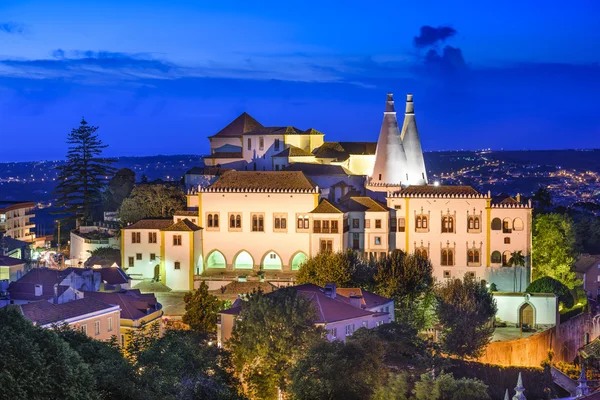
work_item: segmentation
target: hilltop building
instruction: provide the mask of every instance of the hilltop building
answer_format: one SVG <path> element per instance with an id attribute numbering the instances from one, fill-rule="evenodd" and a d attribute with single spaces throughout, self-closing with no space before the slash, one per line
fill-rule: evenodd
<path id="1" fill-rule="evenodd" d="M 33 202 L 24 202 L 0 201 L 0 233 L 12 238 L 28 242 L 33 242 L 35 239 L 35 232 L 30 231 L 36 226 L 32 219 L 35 217 L 34 209 L 35 205 Z"/>
<path id="2" fill-rule="evenodd" d="M 205 160 L 207 167 L 195 170 L 186 181 L 201 182 L 188 188 L 187 209 L 178 211 L 171 220 L 144 220 L 125 228 L 122 233 L 122 264 L 130 275 L 159 280 L 174 290 L 191 290 L 205 279 L 212 290 L 233 281 L 259 277 L 271 282 L 293 282 L 295 274 L 305 260 L 322 251 L 345 251 L 349 248 L 364 257 L 379 258 L 395 250 L 422 254 L 431 260 L 437 280 L 462 278 L 466 273 L 495 284 L 500 292 L 521 292 L 530 283 L 531 227 L 531 205 L 521 201 L 521 197 L 493 196 L 470 187 L 429 184 L 416 123 L 412 94 L 407 96 L 404 119 L 401 128 L 397 121 L 393 96 L 388 94 L 378 143 L 325 142 L 323 134 L 313 129 L 303 131 L 293 127 L 265 127 L 245 113 L 210 138 L 211 154 Z M 521 251 L 527 260 L 523 266 L 509 266 L 508 261 L 513 251 Z"/>
<path id="3" fill-rule="evenodd" d="M 328 284 L 324 289 L 311 283 L 292 287 L 299 293 L 309 299 L 315 308 L 316 313 L 315 325 L 323 327 L 327 332 L 327 339 L 331 341 L 336 340 L 344 341 L 358 329 L 363 327 L 371 329 L 382 324 L 394 321 L 394 301 L 359 288 L 336 288 L 336 284 Z M 217 342 L 220 347 L 230 338 L 236 321 L 244 305 L 244 301 L 238 298 L 232 307 L 219 313 L 219 320 L 217 324 Z"/>

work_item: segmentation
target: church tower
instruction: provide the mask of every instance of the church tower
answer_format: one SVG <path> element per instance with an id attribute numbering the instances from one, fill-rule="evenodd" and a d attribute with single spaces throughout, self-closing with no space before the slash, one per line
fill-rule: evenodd
<path id="1" fill-rule="evenodd" d="M 370 178 L 371 185 L 407 185 L 407 158 L 398 126 L 392 93 L 388 93 L 384 117 L 379 136 L 376 149 L 374 168 Z"/>
<path id="2" fill-rule="evenodd" d="M 421 144 L 417 128 L 414 110 L 413 98 L 412 94 L 407 94 L 405 115 L 401 137 L 406 154 L 408 179 L 408 184 L 413 185 L 426 185 L 428 181 Z"/>

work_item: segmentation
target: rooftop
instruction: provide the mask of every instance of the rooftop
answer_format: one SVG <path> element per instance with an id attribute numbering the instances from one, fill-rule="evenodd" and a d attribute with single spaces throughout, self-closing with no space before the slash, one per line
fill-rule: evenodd
<path id="1" fill-rule="evenodd" d="M 199 227 L 186 218 L 182 220 L 177 222 L 166 228 L 163 228 L 162 231 L 191 231 L 191 232 L 200 230 L 203 229 Z"/>
<path id="2" fill-rule="evenodd" d="M 278 153 L 272 156 L 273 157 L 293 157 L 306 156 L 315 157 L 312 153 L 295 146 L 291 145 L 289 147 Z"/>
<path id="3" fill-rule="evenodd" d="M 245 133 L 263 127 L 262 125 L 247 113 L 245 111 L 225 127 L 211 137 L 232 137 L 241 136 Z"/>
<path id="4" fill-rule="evenodd" d="M 338 165 L 325 164 L 313 163 L 293 163 L 286 167 L 285 171 L 301 171 L 309 176 L 321 176 L 325 175 L 332 176 L 332 175 L 345 176 L 343 177 L 354 175 L 352 172 L 342 166 Z"/>
<path id="5" fill-rule="evenodd" d="M 389 211 L 382 205 L 380 203 L 369 197 L 363 196 L 358 197 L 350 197 L 346 200 L 342 201 L 340 205 L 344 208 L 344 211 L 357 211 L 364 212 L 368 211 L 381 212 L 385 212 Z"/>
<path id="6" fill-rule="evenodd" d="M 142 294 L 139 290 L 134 289 L 132 290 L 123 290 L 119 292 L 85 292 L 85 298 L 94 298 L 108 304 L 119 305 L 121 309 L 121 319 L 138 320 L 152 313 L 161 309 L 162 307 L 153 293 Z"/>
<path id="7" fill-rule="evenodd" d="M 0 266 L 8 266 L 8 267 L 20 265 L 24 264 L 26 262 L 23 260 L 7 256 L 0 256 Z"/>
<path id="8" fill-rule="evenodd" d="M 460 186 L 428 185 L 412 185 L 398 191 L 395 195 L 399 197 L 441 197 L 464 196 L 468 196 L 483 197 L 483 195 L 470 186 Z"/>
<path id="9" fill-rule="evenodd" d="M 314 214 L 321 213 L 343 213 L 343 212 L 326 199 L 322 199 L 316 208 L 311 211 L 310 213 Z"/>
<path id="10" fill-rule="evenodd" d="M 317 158 L 332 158 L 339 161 L 346 160 L 351 155 L 374 155 L 376 150 L 377 144 L 376 142 L 326 142 L 318 148 L 314 150 L 314 153 Z"/>
<path id="11" fill-rule="evenodd" d="M 83 298 L 60 304 L 54 304 L 47 301 L 43 300 L 21 305 L 20 307 L 23 314 L 26 318 L 37 324 L 42 325 L 57 323 L 73 318 L 100 311 L 110 309 L 115 307 L 93 298 Z"/>
<path id="12" fill-rule="evenodd" d="M 13 201 L 0 201 L 0 211 L 4 212 L 22 208 L 30 208 L 35 206 L 35 202 Z"/>
<path id="13" fill-rule="evenodd" d="M 197 210 L 179 210 L 174 213 L 175 216 L 192 216 L 197 217 L 199 213 L 199 211 Z"/>
<path id="14" fill-rule="evenodd" d="M 232 190 L 236 191 L 240 190 L 247 191 L 290 191 L 313 192 L 316 187 L 315 183 L 301 172 L 297 171 L 229 171 L 223 175 L 215 182 L 207 188 L 210 191 L 227 191 Z"/>
<path id="15" fill-rule="evenodd" d="M 144 219 L 132 224 L 123 229 L 151 229 L 160 230 L 168 227 L 174 224 L 172 219 Z"/>
<path id="16" fill-rule="evenodd" d="M 591 267 L 598 268 L 600 265 L 600 255 L 593 255 L 585 253 L 580 255 L 575 264 L 575 271 L 581 273 L 586 273 Z"/>

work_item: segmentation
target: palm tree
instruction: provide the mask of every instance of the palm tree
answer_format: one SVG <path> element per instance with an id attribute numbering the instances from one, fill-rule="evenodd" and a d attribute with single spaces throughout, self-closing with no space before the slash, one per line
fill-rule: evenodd
<path id="1" fill-rule="evenodd" d="M 519 266 L 524 266 L 525 262 L 525 258 L 521 251 L 515 251 L 511 253 L 511 256 L 508 261 L 508 265 L 515 267 L 514 270 L 514 289 L 516 293 L 516 287 L 516 267 Z M 519 286 L 521 286 L 521 278 Z M 521 274 L 522 276 L 522 272 L 521 270 Z"/>

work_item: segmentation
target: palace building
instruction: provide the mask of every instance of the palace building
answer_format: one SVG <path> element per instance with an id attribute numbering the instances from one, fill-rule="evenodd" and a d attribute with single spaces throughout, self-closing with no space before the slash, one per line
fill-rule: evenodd
<path id="1" fill-rule="evenodd" d="M 515 292 L 525 290 L 530 280 L 531 228 L 531 205 L 522 202 L 520 197 L 495 197 L 490 193 L 482 193 L 471 187 L 429 184 L 416 123 L 412 94 L 407 96 L 404 120 L 401 128 L 397 121 L 393 97 L 388 94 L 378 142 L 325 142 L 323 134 L 313 129 L 303 131 L 293 127 L 265 127 L 245 113 L 210 138 L 211 154 L 205 157 L 206 168 L 194 169 L 193 176 L 186 176 L 185 182 L 197 182 L 188 186 L 187 209 L 177 212 L 172 220 L 143 220 L 124 229 L 122 236 L 122 264 L 130 275 L 158 279 L 174 290 L 189 290 L 195 287 L 194 282 L 203 279 L 216 289 L 229 282 L 251 276 L 260 276 L 272 282 L 290 282 L 305 260 L 323 251 L 344 251 L 350 249 L 365 257 L 381 257 L 395 250 L 422 254 L 431 260 L 437 280 L 460 277 L 468 273 L 495 284 L 500 291 Z M 525 266 L 509 266 L 510 253 L 520 250 L 526 259 Z"/>

